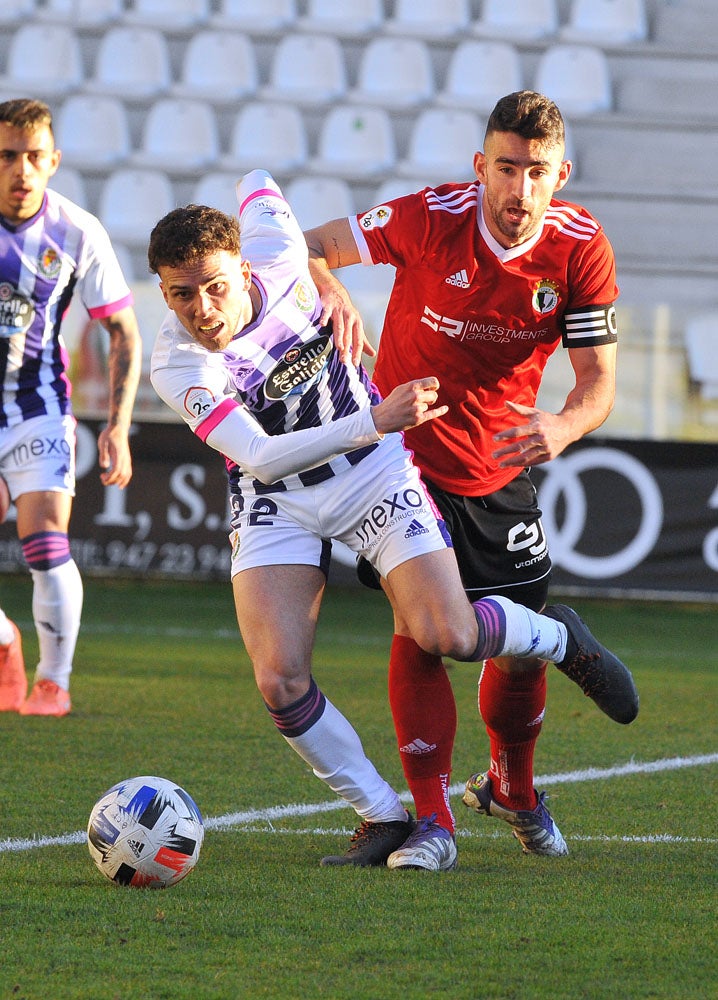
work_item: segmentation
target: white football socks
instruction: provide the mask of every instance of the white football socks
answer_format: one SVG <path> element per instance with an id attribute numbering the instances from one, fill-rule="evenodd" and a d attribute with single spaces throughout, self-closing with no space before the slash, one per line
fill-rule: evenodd
<path id="1" fill-rule="evenodd" d="M 40 657 L 35 676 L 35 680 L 48 679 L 53 681 L 65 690 L 69 690 L 74 653 L 78 636 L 83 602 L 83 586 L 79 571 L 74 561 L 70 560 L 48 570 L 31 570 L 33 581 L 32 610 L 38 637 Z"/>
<path id="2" fill-rule="evenodd" d="M 407 817 L 406 811 L 393 788 L 382 778 L 366 755 L 358 735 L 345 717 L 326 699 L 325 709 L 320 719 L 301 736 L 285 737 L 286 741 L 313 770 L 314 774 L 354 807 L 359 816 L 372 822 L 404 821 Z"/>
<path id="3" fill-rule="evenodd" d="M 490 595 L 487 599 L 499 604 L 505 612 L 506 632 L 504 647 L 497 655 L 536 656 L 556 663 L 562 661 L 566 654 L 567 631 L 565 625 L 500 596 Z"/>

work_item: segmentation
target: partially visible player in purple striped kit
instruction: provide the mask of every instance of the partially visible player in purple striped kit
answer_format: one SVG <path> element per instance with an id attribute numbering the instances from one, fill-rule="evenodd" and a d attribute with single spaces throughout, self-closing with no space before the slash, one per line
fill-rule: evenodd
<path id="1" fill-rule="evenodd" d="M 0 521 L 5 518 L 11 499 L 17 507 L 17 534 L 33 581 L 32 611 L 38 637 L 40 657 L 29 697 L 19 628 L 0 609 L 0 711 L 18 711 L 23 715 L 64 716 L 71 710 L 70 680 L 83 603 L 83 584 L 70 551 L 68 531 L 75 486 L 75 419 L 72 413 L 67 351 L 61 332 L 63 317 L 74 294 L 109 333 L 109 403 L 107 424 L 98 438 L 101 483 L 124 488 L 131 479 L 132 467 L 128 436 L 141 365 L 141 343 L 129 289 L 105 230 L 94 216 L 46 186 L 60 164 L 61 153 L 55 147 L 50 110 L 42 101 L 20 98 L 0 103 L 0 440 Z"/>
<path id="2" fill-rule="evenodd" d="M 150 374 L 156 391 L 198 437 L 225 457 L 231 493 L 232 578 L 237 619 L 261 695 L 279 732 L 321 780 L 351 805 L 362 821 L 344 854 L 324 857 L 323 864 L 383 865 L 415 832 L 414 820 L 368 758 L 352 725 L 320 690 L 311 670 L 312 651 L 332 540 L 339 540 L 367 559 L 387 581 L 390 601 L 409 622 L 413 638 L 424 648 L 465 661 L 479 661 L 498 652 L 536 650 L 567 670 L 589 651 L 594 673 L 626 672 L 626 668 L 592 637 L 580 620 L 555 607 L 541 616 L 504 598 L 486 598 L 471 606 L 465 595 L 448 537 L 404 445 L 401 431 L 447 414 L 446 407 L 436 407 L 438 381 L 430 374 L 397 387 L 383 400 L 363 368 L 340 360 L 329 328 L 320 326 L 321 303 L 309 276 L 307 247 L 300 228 L 273 178 L 255 169 L 238 183 L 239 221 L 215 209 L 193 205 L 175 209 L 157 223 L 150 237 L 148 259 L 170 311 L 157 336 Z"/>

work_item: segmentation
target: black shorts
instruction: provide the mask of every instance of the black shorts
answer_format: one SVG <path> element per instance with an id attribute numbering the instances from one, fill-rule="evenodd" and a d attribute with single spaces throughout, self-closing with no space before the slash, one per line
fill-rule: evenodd
<path id="1" fill-rule="evenodd" d="M 544 606 L 548 591 L 551 563 L 538 505 L 536 491 L 527 470 L 501 489 L 485 497 L 465 497 L 446 492 L 424 477 L 424 481 L 445 521 L 452 540 L 463 583 L 470 601 L 475 601 L 488 594 L 500 594 L 537 611 Z"/>
<path id="2" fill-rule="evenodd" d="M 466 497 L 446 492 L 424 476 L 423 480 L 444 519 L 452 541 L 465 590 L 472 602 L 490 594 L 500 594 L 537 612 L 546 604 L 551 568 L 551 562 L 541 520 L 536 491 L 528 472 L 524 471 L 503 488 L 485 497 Z M 359 561 L 358 574 L 359 580 L 369 586 L 378 586 L 369 564 L 363 565 Z"/>

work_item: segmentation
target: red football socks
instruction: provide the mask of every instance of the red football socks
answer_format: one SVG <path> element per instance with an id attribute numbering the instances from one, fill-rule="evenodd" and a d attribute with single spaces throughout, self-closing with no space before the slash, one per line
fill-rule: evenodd
<path id="1" fill-rule="evenodd" d="M 534 809 L 537 803 L 533 780 L 533 761 L 535 745 L 541 729 L 546 703 L 546 664 L 539 669 L 522 672 L 503 673 L 490 658 L 485 663 L 479 683 L 479 711 L 486 726 L 490 741 L 491 765 L 489 770 L 493 796 L 499 804 L 511 809 Z"/>
<path id="2" fill-rule="evenodd" d="M 456 729 L 456 707 L 451 683 L 441 657 L 426 653 L 409 637 L 394 634 L 389 665 L 389 699 L 404 773 L 414 800 L 417 816 L 436 816 L 435 822 L 454 833 L 455 821 L 450 807 L 448 791 L 451 771 L 451 760 Z"/>

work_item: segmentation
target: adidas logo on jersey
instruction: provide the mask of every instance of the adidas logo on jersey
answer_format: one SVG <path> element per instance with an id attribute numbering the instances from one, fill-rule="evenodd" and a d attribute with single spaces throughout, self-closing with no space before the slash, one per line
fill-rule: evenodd
<path id="1" fill-rule="evenodd" d="M 436 743 L 428 744 L 420 738 L 416 738 L 409 743 L 400 748 L 400 753 L 414 754 L 419 755 L 427 754 L 438 748 Z"/>
<path id="2" fill-rule="evenodd" d="M 404 537 L 407 538 L 415 537 L 422 534 L 429 533 L 427 528 L 418 521 L 414 519 L 410 524 L 405 533 Z"/>
<path id="3" fill-rule="evenodd" d="M 470 284 L 467 272 L 464 268 L 445 279 L 445 283 L 464 289 L 468 288 Z"/>

